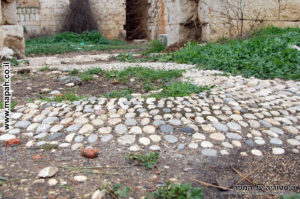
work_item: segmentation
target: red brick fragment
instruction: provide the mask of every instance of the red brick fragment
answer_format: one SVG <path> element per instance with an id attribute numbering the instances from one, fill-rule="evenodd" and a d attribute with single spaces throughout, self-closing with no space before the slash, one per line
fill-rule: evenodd
<path id="1" fill-rule="evenodd" d="M 37 160 L 41 158 L 41 155 L 34 155 L 32 158 L 35 160 Z"/>
<path id="2" fill-rule="evenodd" d="M 16 139 L 13 139 L 6 141 L 6 146 L 9 147 L 13 145 L 17 145 L 21 144 L 21 143 L 20 139 L 14 138 Z"/>
<path id="3" fill-rule="evenodd" d="M 99 150 L 94 148 L 88 148 L 90 149 L 85 149 L 82 151 L 81 156 L 86 157 L 92 159 L 98 156 L 99 152 Z"/>

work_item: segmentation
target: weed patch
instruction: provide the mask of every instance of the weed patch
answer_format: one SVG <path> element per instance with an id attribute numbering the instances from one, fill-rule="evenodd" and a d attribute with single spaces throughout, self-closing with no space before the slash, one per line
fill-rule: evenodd
<path id="1" fill-rule="evenodd" d="M 53 99 L 45 97 L 42 97 L 41 99 L 42 101 L 53 102 L 51 101 L 57 102 L 70 101 L 72 101 L 70 102 L 75 101 L 81 100 L 87 97 L 83 96 L 79 96 L 75 93 L 71 91 L 67 92 L 66 94 L 62 95 L 58 95 L 53 98 Z"/>
<path id="2" fill-rule="evenodd" d="M 148 199 L 202 199 L 204 198 L 202 189 L 200 188 L 194 188 L 189 184 L 173 184 L 173 186 L 170 182 L 166 182 L 166 186 L 162 187 L 157 191 L 153 193 L 147 194 L 149 195 L 145 198 Z"/>
<path id="3" fill-rule="evenodd" d="M 49 66 L 45 66 L 45 67 L 39 69 L 39 71 L 43 72 L 48 71 L 50 70 Z"/>
<path id="4" fill-rule="evenodd" d="M 153 169 L 156 165 L 158 161 L 159 157 L 159 153 L 157 152 L 153 153 L 143 154 L 136 154 L 138 155 L 132 154 L 128 154 L 130 155 L 125 156 L 125 159 L 131 161 L 136 160 L 142 163 L 143 163 L 144 167 L 148 169 Z"/>
<path id="5" fill-rule="evenodd" d="M 160 60 L 177 62 L 178 63 L 197 64 L 200 69 L 221 70 L 236 75 L 242 75 L 245 77 L 249 77 L 254 76 L 262 79 L 277 78 L 299 80 L 300 78 L 300 53 L 298 50 L 289 48 L 293 45 L 300 45 L 300 28 L 279 28 L 272 27 L 257 31 L 251 36 L 253 37 L 243 40 L 236 40 L 222 41 L 222 43 L 209 43 L 204 46 L 189 42 L 186 47 L 172 54 L 163 55 L 159 58 Z"/>
<path id="6" fill-rule="evenodd" d="M 16 101 L 11 101 L 10 108 L 10 110 L 14 110 L 14 109 L 18 104 L 18 102 Z M 0 109 L 4 109 L 4 102 L 2 101 L 0 101 Z"/>
<path id="7" fill-rule="evenodd" d="M 105 190 L 107 191 L 106 196 L 109 196 L 113 198 L 120 198 L 127 197 L 129 193 L 132 190 L 128 187 L 126 187 L 122 189 L 122 185 L 120 184 L 116 184 L 112 186 L 110 185 L 105 185 L 105 187 L 99 190 L 103 191 L 101 190 Z"/>
<path id="8" fill-rule="evenodd" d="M 156 94 L 151 94 L 150 97 L 160 98 L 175 97 L 180 97 L 187 96 L 194 93 L 198 93 L 206 91 L 211 91 L 209 90 L 215 86 L 197 86 L 189 82 L 176 82 L 169 85 L 165 85 L 160 93 Z"/>
<path id="9" fill-rule="evenodd" d="M 35 55 L 46 55 L 61 54 L 69 52 L 79 52 L 92 51 L 94 50 L 99 51 L 119 49 L 134 49 L 139 47 L 129 44 L 125 42 L 117 40 L 109 40 L 104 37 L 101 32 L 95 31 L 86 31 L 81 34 L 70 32 L 65 32 L 49 36 L 31 39 L 26 40 L 26 56 Z"/>
<path id="10" fill-rule="evenodd" d="M 147 48 L 146 53 L 159 53 L 165 50 L 166 46 L 161 44 L 158 40 L 153 40 L 150 45 L 148 49 Z"/>

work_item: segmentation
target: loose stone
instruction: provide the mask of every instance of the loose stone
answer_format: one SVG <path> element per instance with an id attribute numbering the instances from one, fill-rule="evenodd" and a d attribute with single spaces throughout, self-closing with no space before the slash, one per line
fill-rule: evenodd
<path id="1" fill-rule="evenodd" d="M 83 144 L 81 143 L 76 143 L 72 145 L 71 148 L 73 151 L 83 147 Z"/>
<path id="2" fill-rule="evenodd" d="M 254 149 L 252 149 L 251 152 L 253 155 L 258 156 L 263 156 L 263 154 L 260 150 Z"/>
<path id="3" fill-rule="evenodd" d="M 233 139 L 238 140 L 242 139 L 242 136 L 236 133 L 226 133 L 226 137 L 230 139 Z"/>
<path id="4" fill-rule="evenodd" d="M 40 124 L 37 128 L 36 132 L 38 133 L 43 132 L 48 132 L 48 131 L 51 126 L 48 124 Z"/>
<path id="5" fill-rule="evenodd" d="M 207 141 L 202 141 L 201 144 L 202 147 L 205 148 L 212 148 L 213 146 L 213 144 L 211 142 Z"/>
<path id="6" fill-rule="evenodd" d="M 172 135 L 165 135 L 164 138 L 167 142 L 172 144 L 177 142 L 178 140 L 178 138 Z"/>
<path id="7" fill-rule="evenodd" d="M 217 156 L 217 151 L 213 149 L 203 149 L 201 152 L 202 155 L 210 157 L 214 157 Z"/>
<path id="8" fill-rule="evenodd" d="M 93 126 L 89 124 L 85 124 L 79 131 L 78 133 L 81 134 L 88 134 L 93 132 L 94 128 Z"/>
<path id="9" fill-rule="evenodd" d="M 62 137 L 63 134 L 61 133 L 53 133 L 55 134 L 51 134 L 47 139 L 49 141 L 51 141 L 59 139 L 61 137 Z"/>
<path id="10" fill-rule="evenodd" d="M 135 126 L 137 123 L 138 122 L 134 119 L 129 119 L 125 121 L 125 124 L 128 126 Z"/>
<path id="11" fill-rule="evenodd" d="M 198 144 L 196 143 L 191 143 L 187 146 L 191 149 L 197 149 L 198 148 Z"/>
<path id="12" fill-rule="evenodd" d="M 15 128 L 19 128 L 24 129 L 28 127 L 31 123 L 28 121 L 17 121 L 19 122 L 15 123 Z"/>
<path id="13" fill-rule="evenodd" d="M 271 138 L 270 141 L 271 144 L 276 145 L 282 145 L 282 141 L 280 139 L 276 138 Z"/>
<path id="14" fill-rule="evenodd" d="M 203 125 L 200 127 L 204 130 L 203 131 L 210 133 L 212 133 L 216 132 L 216 129 L 214 127 L 207 125 Z"/>
<path id="15" fill-rule="evenodd" d="M 112 132 L 112 128 L 110 127 L 103 127 L 99 129 L 98 133 L 103 134 L 110 134 Z"/>
<path id="16" fill-rule="evenodd" d="M 174 131 L 172 126 L 168 125 L 162 125 L 161 127 L 160 125 L 160 130 L 164 133 L 172 133 Z"/>
<path id="17" fill-rule="evenodd" d="M 152 145 L 148 148 L 152 151 L 159 151 L 162 149 L 157 145 Z"/>
<path id="18" fill-rule="evenodd" d="M 194 133 L 194 129 L 189 127 L 183 127 L 179 130 L 186 133 Z"/>
<path id="19" fill-rule="evenodd" d="M 285 150 L 282 148 L 272 148 L 272 153 L 275 155 L 280 155 L 285 153 Z"/>
<path id="20" fill-rule="evenodd" d="M 94 119 L 93 121 L 92 119 L 92 124 L 95 126 L 102 126 L 104 123 L 104 121 L 100 119 Z"/>
<path id="21" fill-rule="evenodd" d="M 198 133 L 194 133 L 196 134 L 193 134 L 192 138 L 198 140 L 205 140 L 206 138 L 204 134 Z"/>
<path id="22" fill-rule="evenodd" d="M 134 135 L 125 135 L 121 137 L 117 140 L 120 145 L 130 145 L 134 143 L 136 139 L 136 136 Z"/>
<path id="23" fill-rule="evenodd" d="M 84 138 L 84 136 L 80 135 L 79 135 L 75 137 L 74 142 L 78 143 L 83 142 Z M 75 135 L 75 134 L 74 133 L 74 135 Z M 70 137 L 71 139 L 71 136 Z"/>
<path id="24" fill-rule="evenodd" d="M 225 140 L 226 137 L 221 133 L 213 133 L 212 135 L 211 133 L 209 137 L 214 140 L 218 141 L 222 141 Z"/>
<path id="25" fill-rule="evenodd" d="M 142 134 L 142 129 L 140 127 L 136 126 L 132 127 L 129 131 L 130 134 Z"/>
<path id="26" fill-rule="evenodd" d="M 132 151 L 137 152 L 135 151 L 140 151 L 141 149 L 139 145 L 135 144 L 135 145 L 130 146 L 129 150 Z"/>
<path id="27" fill-rule="evenodd" d="M 8 134 L 4 134 L 0 136 L 0 141 L 6 141 L 11 140 L 16 138 L 16 136 L 14 135 Z"/>
<path id="28" fill-rule="evenodd" d="M 65 130 L 68 132 L 77 132 L 82 125 L 83 124 L 74 124 L 70 126 Z"/>
<path id="29" fill-rule="evenodd" d="M 139 143 L 146 146 L 150 144 L 151 143 L 150 139 L 146 137 L 143 137 L 139 139 Z"/>
<path id="30" fill-rule="evenodd" d="M 21 130 L 18 128 L 14 128 L 16 129 L 11 129 L 9 132 L 9 134 L 15 135 L 20 134 Z"/>
<path id="31" fill-rule="evenodd" d="M 109 142 L 113 139 L 113 135 L 109 134 L 108 135 L 104 135 L 101 139 L 101 142 L 105 143 Z"/>
<path id="32" fill-rule="evenodd" d="M 80 182 L 84 182 L 88 179 L 87 178 L 86 176 L 75 176 L 74 179 L 75 181 Z"/>
<path id="33" fill-rule="evenodd" d="M 153 123 L 154 126 L 158 126 L 157 127 L 165 124 L 165 121 L 159 120 L 155 120 Z"/>
<path id="34" fill-rule="evenodd" d="M 161 141 L 161 137 L 158 135 L 150 135 L 149 138 L 150 138 L 152 142 L 159 143 Z"/>
<path id="35" fill-rule="evenodd" d="M 175 126 L 179 126 L 181 123 L 181 121 L 177 119 L 173 119 L 169 120 L 169 123 Z"/>
<path id="36" fill-rule="evenodd" d="M 92 144 L 93 143 L 94 143 L 98 140 L 98 136 L 95 134 L 91 134 L 88 138 L 88 142 Z"/>
<path id="37" fill-rule="evenodd" d="M 117 124 L 119 125 L 115 126 L 115 132 L 118 134 L 123 134 L 127 132 L 128 130 L 127 126 L 123 124 Z"/>
<path id="38" fill-rule="evenodd" d="M 300 141 L 295 139 L 289 139 L 288 138 L 287 143 L 293 146 L 299 146 L 300 145 Z"/>
<path id="39" fill-rule="evenodd" d="M 64 126 L 62 125 L 57 125 L 53 126 L 50 130 L 51 133 L 56 133 L 62 130 Z"/>
<path id="40" fill-rule="evenodd" d="M 230 130 L 234 131 L 238 131 L 241 130 L 241 126 L 238 124 L 234 122 L 230 122 L 226 124 L 228 125 L 226 126 L 228 126 Z"/>
<path id="41" fill-rule="evenodd" d="M 237 140 L 233 140 L 232 143 L 233 146 L 241 148 L 239 147 L 243 147 L 242 146 L 241 142 Z"/>
<path id="42" fill-rule="evenodd" d="M 218 131 L 227 132 L 228 131 L 228 127 L 225 125 L 221 123 L 217 122 L 218 123 L 213 123 L 213 125 Z"/>

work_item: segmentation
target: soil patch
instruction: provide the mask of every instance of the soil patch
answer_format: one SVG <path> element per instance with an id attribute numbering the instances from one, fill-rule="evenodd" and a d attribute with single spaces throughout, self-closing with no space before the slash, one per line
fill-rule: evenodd
<path id="1" fill-rule="evenodd" d="M 7 182 L 0 186 L 0 191 L 4 198 L 13 198 L 20 199 L 26 196 L 29 198 L 90 198 L 93 192 L 108 183 L 120 183 L 125 187 L 131 187 L 130 197 L 138 198 L 156 190 L 167 181 L 175 183 L 189 183 L 196 187 L 202 187 L 203 189 L 205 198 L 211 199 L 244 198 L 279 198 L 278 194 L 270 194 L 266 191 L 260 191 L 256 196 L 254 191 L 244 195 L 238 195 L 236 191 L 226 191 L 211 187 L 204 186 L 190 179 L 200 180 L 211 184 L 218 185 L 217 181 L 230 178 L 232 180 L 231 185 L 236 183 L 242 178 L 231 168 L 234 168 L 246 175 L 253 173 L 247 177 L 256 183 L 261 183 L 265 186 L 278 185 L 284 185 L 288 186 L 299 185 L 299 159 L 293 153 L 288 153 L 283 156 L 266 155 L 262 158 L 250 156 L 241 158 L 238 151 L 230 156 L 213 158 L 205 158 L 197 152 L 188 151 L 181 152 L 170 150 L 161 152 L 157 167 L 151 170 L 145 169 L 142 165 L 132 164 L 123 157 L 130 152 L 122 150 L 123 152 L 114 145 L 110 144 L 104 144 L 97 146 L 101 151 L 97 158 L 90 160 L 80 156 L 80 151 L 62 150 L 45 151 L 40 149 L 25 150 L 24 145 L 6 148 L 4 145 L 0 146 L 0 153 L 1 163 L 0 175 L 6 178 Z M 59 181 L 58 185 L 51 187 L 48 184 L 48 179 L 39 181 L 37 177 L 38 171 L 47 166 L 54 166 L 59 167 L 59 172 L 53 177 Z M 79 183 L 73 180 L 75 175 L 84 175 L 88 177 L 87 181 L 83 183 Z M 239 183 L 239 185 L 255 186 L 244 180 Z M 39 154 L 42 158 L 35 160 L 32 158 Z M 66 186 L 61 184 L 66 182 Z"/>

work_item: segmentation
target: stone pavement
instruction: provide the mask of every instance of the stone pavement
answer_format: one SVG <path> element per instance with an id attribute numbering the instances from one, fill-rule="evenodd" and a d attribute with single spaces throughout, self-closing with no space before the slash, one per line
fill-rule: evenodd
<path id="1" fill-rule="evenodd" d="M 6 141 L 18 137 L 28 148 L 37 147 L 47 144 L 57 145 L 59 150 L 77 150 L 91 147 L 96 148 L 100 145 L 117 145 L 121 150 L 136 151 L 159 151 L 163 150 L 182 151 L 197 151 L 205 156 L 218 156 L 229 155 L 237 151 L 243 156 L 251 155 L 262 156 L 267 153 L 271 153 L 275 155 L 281 155 L 287 152 L 299 153 L 300 145 L 300 82 L 286 81 L 278 79 L 270 80 L 249 79 L 238 76 L 227 76 L 217 71 L 204 71 L 193 69 L 188 69 L 183 78 L 199 85 L 216 85 L 210 93 L 200 93 L 189 96 L 163 99 L 143 98 L 137 94 L 133 99 L 128 100 L 124 98 L 116 99 L 111 99 L 91 97 L 85 101 L 65 102 L 61 103 L 37 101 L 17 106 L 11 116 L 12 130 L 0 136 L 0 141 Z M 3 130 L 4 116 L 2 111 L 1 116 L 1 130 Z"/>

